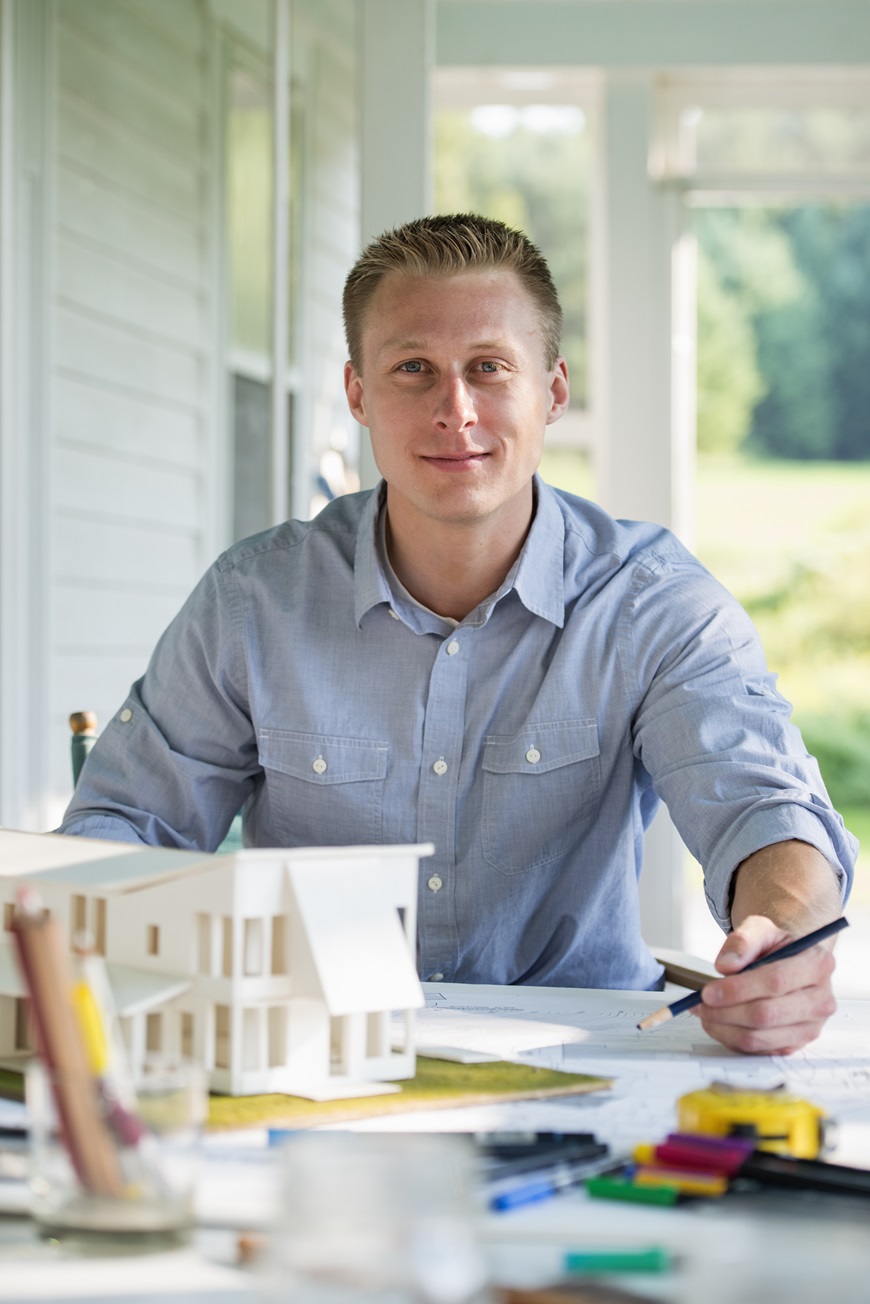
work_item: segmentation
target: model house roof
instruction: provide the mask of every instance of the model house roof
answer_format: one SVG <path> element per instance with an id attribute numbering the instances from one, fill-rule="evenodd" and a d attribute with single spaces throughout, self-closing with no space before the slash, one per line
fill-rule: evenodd
<path id="1" fill-rule="evenodd" d="M 382 894 L 357 863 L 337 863 L 330 868 L 328 894 L 323 891 L 322 867 L 315 861 L 288 865 L 292 889 L 307 938 L 323 996 L 331 1015 L 403 1008 L 418 1008 L 425 1002 L 397 910 L 388 906 Z"/>

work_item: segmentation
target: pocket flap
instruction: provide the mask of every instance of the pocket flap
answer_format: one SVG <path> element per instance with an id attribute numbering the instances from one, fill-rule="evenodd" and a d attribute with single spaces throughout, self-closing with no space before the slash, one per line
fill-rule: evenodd
<path id="1" fill-rule="evenodd" d="M 593 719 L 553 722 L 527 727 L 514 736 L 493 735 L 485 738 L 485 749 L 482 764 L 485 771 L 502 774 L 523 773 L 531 775 L 545 773 L 560 767 L 597 756 L 599 752 L 597 721 Z"/>
<path id="2" fill-rule="evenodd" d="M 262 730 L 258 736 L 260 761 L 263 768 L 283 773 L 302 780 L 323 785 L 385 779 L 390 745 L 385 742 L 288 731 Z"/>

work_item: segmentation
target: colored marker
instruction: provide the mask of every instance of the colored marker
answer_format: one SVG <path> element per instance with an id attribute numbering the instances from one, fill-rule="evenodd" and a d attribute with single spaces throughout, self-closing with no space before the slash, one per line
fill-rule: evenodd
<path id="1" fill-rule="evenodd" d="M 713 1198 L 724 1195 L 728 1188 L 728 1178 L 725 1174 L 698 1170 L 679 1169 L 663 1166 L 638 1165 L 629 1175 L 637 1187 L 674 1188 L 682 1194 L 689 1196 Z"/>
<path id="2" fill-rule="evenodd" d="M 617 1166 L 612 1157 L 595 1160 L 589 1160 L 566 1164 L 548 1170 L 540 1176 L 495 1192 L 490 1196 L 489 1208 L 497 1212 L 503 1212 L 551 1198 L 564 1189 L 582 1184 L 590 1175 L 599 1174 L 602 1170 L 614 1171 Z M 621 1161 L 617 1167 L 622 1167 L 625 1161 Z"/>
<path id="3" fill-rule="evenodd" d="M 591 1197 L 662 1206 L 672 1206 L 680 1200 L 682 1193 L 674 1186 L 638 1186 L 623 1176 L 597 1176 L 587 1180 L 585 1184 L 587 1192 Z"/>
<path id="4" fill-rule="evenodd" d="M 848 922 L 845 917 L 841 917 L 800 938 L 796 939 L 748 964 L 740 972 L 748 972 L 779 960 L 790 958 L 803 952 L 848 926 Z M 640 1031 L 654 1028 L 702 1004 L 702 989 L 686 996 L 667 1006 L 663 1007 L 641 1020 L 637 1026 Z"/>
<path id="5" fill-rule="evenodd" d="M 730 1176 L 737 1172 L 755 1148 L 754 1140 L 739 1138 L 718 1138 L 671 1133 L 663 1143 L 650 1148 L 654 1154 L 651 1161 L 686 1168 L 720 1172 Z M 635 1157 L 641 1163 L 641 1156 L 636 1152 Z M 643 1162 L 649 1161 L 645 1155 Z"/>
<path id="6" fill-rule="evenodd" d="M 656 1247 L 633 1250 L 579 1251 L 566 1253 L 564 1260 L 564 1271 L 575 1274 L 627 1273 L 634 1272 L 658 1272 L 667 1271 L 673 1267 L 674 1257 L 668 1250 Z"/>

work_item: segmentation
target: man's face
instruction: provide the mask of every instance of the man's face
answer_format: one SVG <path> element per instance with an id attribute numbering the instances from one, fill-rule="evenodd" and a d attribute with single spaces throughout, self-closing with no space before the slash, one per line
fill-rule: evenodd
<path id="1" fill-rule="evenodd" d="M 567 370 L 563 359 L 547 369 L 536 305 L 514 272 L 488 269 L 448 277 L 414 278 L 393 272 L 381 281 L 369 306 L 362 333 L 361 371 L 347 363 L 345 381 L 350 409 L 358 421 L 369 428 L 375 461 L 388 486 L 390 520 L 423 525 L 425 521 L 469 523 L 487 518 L 510 527 L 516 522 L 527 528 L 531 506 L 531 478 L 538 465 L 546 426 L 560 417 L 568 402 Z"/>

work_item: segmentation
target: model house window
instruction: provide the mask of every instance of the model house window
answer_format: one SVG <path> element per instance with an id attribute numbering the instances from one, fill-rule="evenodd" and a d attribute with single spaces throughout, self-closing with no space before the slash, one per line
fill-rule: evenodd
<path id="1" fill-rule="evenodd" d="M 271 974 L 286 974 L 288 970 L 287 916 L 283 914 L 271 917 Z"/>
<path id="2" fill-rule="evenodd" d="M 230 977 L 233 973 L 233 918 L 224 916 L 222 923 L 222 960 L 221 971 L 223 976 Z"/>
<path id="3" fill-rule="evenodd" d="M 107 938 L 107 911 L 105 898 L 94 898 L 93 905 L 93 924 L 92 928 L 94 949 L 97 954 L 105 957 Z"/>
<path id="4" fill-rule="evenodd" d="M 379 1057 L 389 1053 L 389 1015 L 383 1012 L 372 1012 L 367 1015 L 366 1026 L 366 1053 L 368 1057 Z"/>
<path id="5" fill-rule="evenodd" d="M 242 1029 L 242 1066 L 245 1071 L 255 1070 L 261 1067 L 260 1042 L 260 1016 L 261 1012 L 259 1008 L 247 1008 L 243 1010 Z"/>
<path id="6" fill-rule="evenodd" d="M 146 1016 L 146 1050 L 151 1053 L 160 1053 L 163 1048 L 163 1015 L 157 1011 Z"/>
<path id="7" fill-rule="evenodd" d="M 14 1035 L 14 1050 L 19 1051 L 27 1051 L 32 1049 L 27 1002 L 22 998 L 16 998 L 14 1009 L 15 1020 Z"/>
<path id="8" fill-rule="evenodd" d="M 105 955 L 106 951 L 107 920 L 106 899 L 98 897 L 93 898 L 88 909 L 88 900 L 85 895 L 73 894 L 70 903 L 70 940 L 74 944 L 81 933 L 88 934 L 90 943 L 94 951 L 100 955 Z"/>
<path id="9" fill-rule="evenodd" d="M 336 1074 L 346 1071 L 348 1019 L 347 1015 L 339 1015 L 331 1018 L 330 1023 L 330 1072 Z"/>
<path id="10" fill-rule="evenodd" d="M 75 894 L 71 897 L 70 908 L 70 920 L 71 940 L 74 944 L 78 935 L 87 930 L 87 901 L 85 896 Z"/>
<path id="11" fill-rule="evenodd" d="M 212 918 L 209 914 L 199 913 L 196 918 L 197 956 L 196 968 L 198 973 L 209 976 L 212 972 Z"/>
<path id="12" fill-rule="evenodd" d="M 287 1010 L 285 1006 L 276 1006 L 268 1008 L 267 1017 L 268 1049 L 268 1061 L 269 1067 L 280 1067 L 286 1063 L 287 1051 Z"/>
<path id="13" fill-rule="evenodd" d="M 146 951 L 149 956 L 157 956 L 159 953 L 159 928 L 157 925 L 149 924 L 146 929 Z"/>
<path id="14" fill-rule="evenodd" d="M 230 1069 L 231 1026 L 230 1017 L 230 1008 L 226 1005 L 216 1004 L 215 1008 L 215 1042 L 214 1059 L 215 1069 Z"/>
<path id="15" fill-rule="evenodd" d="M 180 1039 L 180 1049 L 181 1055 L 185 1058 L 192 1059 L 194 1056 L 194 1017 L 192 1013 L 184 1011 L 181 1014 Z"/>
<path id="16" fill-rule="evenodd" d="M 258 918 L 244 919 L 244 975 L 249 976 L 257 976 L 263 973 L 263 921 Z"/>

